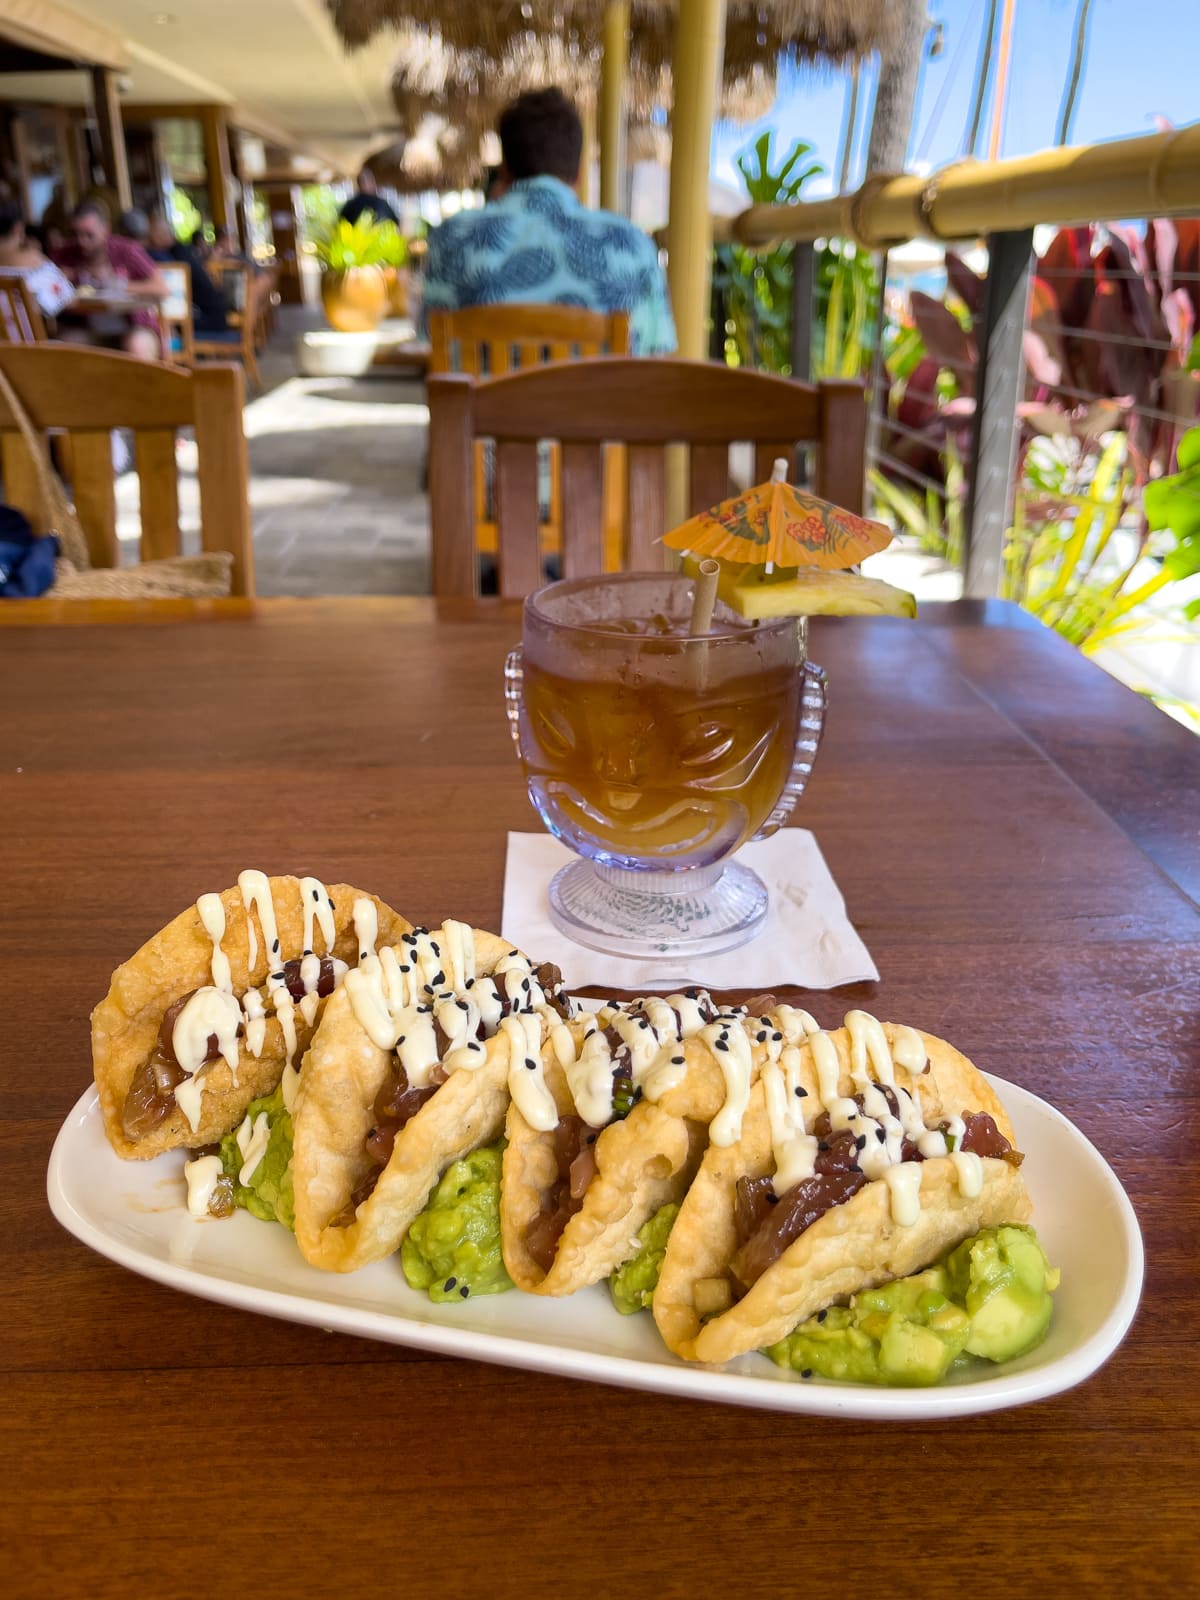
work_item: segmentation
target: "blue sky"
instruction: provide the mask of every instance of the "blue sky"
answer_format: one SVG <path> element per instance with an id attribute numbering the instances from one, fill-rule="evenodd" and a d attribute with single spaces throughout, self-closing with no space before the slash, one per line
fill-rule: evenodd
<path id="1" fill-rule="evenodd" d="M 1200 0 L 1093 0 L 1085 71 L 1071 142 L 1088 142 L 1154 131 L 1156 115 L 1179 125 L 1200 118 Z M 1053 144 L 1070 60 L 1078 0 L 1016 0 L 1012 63 L 1002 156 L 1022 155 Z M 987 0 L 930 0 L 929 12 L 945 29 L 942 56 L 924 63 L 909 154 L 909 166 L 942 166 L 963 153 Z M 761 131 L 772 126 L 783 151 L 798 137 L 815 145 L 817 155 L 831 171 L 836 168 L 848 81 L 843 73 L 807 68 L 784 70 L 776 105 L 767 117 L 746 127 L 718 126 L 713 147 L 713 176 L 741 188 L 732 158 Z M 873 68 L 865 71 L 853 181 L 860 179 L 874 78 Z M 804 192 L 813 198 L 831 184 L 815 182 Z M 985 140 L 992 112 L 985 108 Z"/>

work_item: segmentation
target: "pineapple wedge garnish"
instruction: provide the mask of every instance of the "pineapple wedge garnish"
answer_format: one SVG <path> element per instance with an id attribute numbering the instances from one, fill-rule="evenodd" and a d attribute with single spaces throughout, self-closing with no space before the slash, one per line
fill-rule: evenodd
<path id="1" fill-rule="evenodd" d="M 762 566 L 721 563 L 718 597 L 743 617 L 754 620 L 793 615 L 886 615 L 911 618 L 916 616 L 916 601 L 912 595 L 885 582 L 852 573 L 812 569 L 778 571 L 766 575 Z M 683 560 L 683 572 L 697 576 L 697 561 L 689 555 Z"/>

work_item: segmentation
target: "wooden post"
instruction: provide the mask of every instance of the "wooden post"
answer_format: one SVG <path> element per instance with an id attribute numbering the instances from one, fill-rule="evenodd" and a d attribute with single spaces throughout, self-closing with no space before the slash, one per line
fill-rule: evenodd
<path id="1" fill-rule="evenodd" d="M 600 144 L 600 203 L 603 208 L 616 212 L 624 212 L 626 208 L 627 85 L 630 14 L 630 0 L 609 0 L 603 19 L 603 51 L 601 64 L 599 122 Z"/>
<path id="2" fill-rule="evenodd" d="M 796 380 L 808 382 L 812 375 L 812 343 L 815 279 L 815 244 L 810 241 L 798 241 L 793 245 L 792 262 L 793 275 L 791 301 L 792 322 L 790 346 L 791 375 Z"/>
<path id="3" fill-rule="evenodd" d="M 593 184 L 593 174 L 597 158 L 597 119 L 595 98 L 590 93 L 580 99 L 578 107 L 583 129 L 583 136 L 578 193 L 581 201 L 587 208 L 596 205 Z"/>
<path id="4" fill-rule="evenodd" d="M 1028 301 L 1033 240 L 1032 230 L 992 234 L 988 236 L 989 266 L 985 284 L 969 482 L 964 561 L 964 595 L 975 599 L 999 594 L 1005 536 L 1011 521 L 1014 470 L 1020 424 L 1016 415 L 1024 374 L 1023 340 Z"/>
<path id="5" fill-rule="evenodd" d="M 117 82 L 117 74 L 107 67 L 97 66 L 92 69 L 93 99 L 106 183 L 116 196 L 119 209 L 123 211 L 132 208 L 132 195 Z"/>
<path id="6" fill-rule="evenodd" d="M 228 132 L 225 109 L 222 105 L 211 104 L 201 107 L 201 115 L 210 206 L 213 225 L 218 229 L 228 226 L 230 221 L 229 213 L 230 169 Z"/>
<path id="7" fill-rule="evenodd" d="M 669 278 L 680 356 L 703 360 L 707 344 L 705 325 L 709 309 L 712 243 L 708 199 L 711 138 L 719 78 L 722 70 L 725 23 L 725 0 L 680 0 L 675 30 L 673 60 L 674 94 L 670 180 L 670 218 L 668 226 Z"/>

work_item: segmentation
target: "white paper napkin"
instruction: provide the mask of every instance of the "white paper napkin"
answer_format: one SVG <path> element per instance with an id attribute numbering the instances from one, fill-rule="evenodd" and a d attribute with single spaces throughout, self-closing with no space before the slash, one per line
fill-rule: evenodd
<path id="1" fill-rule="evenodd" d="M 566 846 L 548 834 L 508 833 L 501 934 L 536 960 L 554 960 L 572 989 L 609 988 L 614 990 L 669 989 L 685 982 L 715 989 L 760 989 L 789 985 L 818 990 L 879 978 L 870 954 L 848 919 L 843 898 L 810 831 L 789 828 L 743 847 L 737 858 L 759 875 L 769 890 L 770 902 L 765 925 L 753 941 L 737 949 L 707 958 L 655 959 L 617 957 L 590 950 L 561 934 L 550 920 L 547 890 L 553 874 L 576 858 Z"/>

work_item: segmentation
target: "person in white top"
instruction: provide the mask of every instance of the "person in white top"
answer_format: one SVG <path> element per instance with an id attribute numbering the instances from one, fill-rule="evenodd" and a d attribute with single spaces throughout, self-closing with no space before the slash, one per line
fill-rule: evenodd
<path id="1" fill-rule="evenodd" d="M 0 204 L 0 272 L 19 272 L 44 315 L 55 316 L 74 298 L 74 288 L 64 272 L 44 255 L 36 243 L 27 236 L 24 219 L 19 207 L 9 202 Z"/>

